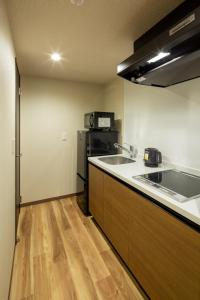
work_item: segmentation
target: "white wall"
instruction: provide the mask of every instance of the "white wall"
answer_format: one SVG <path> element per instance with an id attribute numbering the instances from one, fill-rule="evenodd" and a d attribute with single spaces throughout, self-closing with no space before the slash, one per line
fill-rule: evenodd
<path id="1" fill-rule="evenodd" d="M 2 300 L 7 299 L 8 294 L 14 248 L 15 238 L 15 174 L 14 176 L 15 168 L 15 164 L 14 151 L 12 154 L 12 141 L 14 141 L 15 135 L 15 68 L 14 53 L 10 30 L 4 5 L 2 0 L 0 0 L 0 139 L 1 143 L 0 148 L 0 299 Z"/>
<path id="2" fill-rule="evenodd" d="M 116 79 L 110 82 L 104 86 L 104 110 L 107 111 L 111 111 L 115 112 L 115 119 L 123 119 L 123 110 L 124 104 L 123 106 L 124 96 L 124 85 L 123 80 L 119 79 L 121 78 L 116 78 Z"/>
<path id="3" fill-rule="evenodd" d="M 124 140 L 139 146 L 139 151 L 143 154 L 145 147 L 156 147 L 160 149 L 165 159 L 180 165 L 196 169 L 200 169 L 200 158 L 199 160 L 200 145 L 200 79 L 196 79 L 165 89 L 153 87 L 148 87 L 137 85 L 124 81 L 125 125 L 125 136 Z"/>
<path id="4" fill-rule="evenodd" d="M 91 84 L 77 83 L 40 78 L 28 77 L 22 77 L 21 86 L 22 86 L 21 109 L 21 151 L 23 155 L 21 161 L 21 186 L 22 202 L 27 202 L 74 193 L 76 192 L 76 156 L 77 150 L 76 148 L 77 130 L 84 129 L 84 113 L 96 110 L 103 110 L 103 104 L 102 96 L 103 90 L 102 86 Z M 66 141 L 61 140 L 66 134 Z"/>
<path id="5" fill-rule="evenodd" d="M 120 133 L 119 142 L 123 141 L 122 140 L 123 125 L 124 109 L 124 82 L 118 76 L 116 79 L 110 82 L 104 86 L 104 111 L 113 112 L 115 113 L 115 117 L 117 129 Z"/>

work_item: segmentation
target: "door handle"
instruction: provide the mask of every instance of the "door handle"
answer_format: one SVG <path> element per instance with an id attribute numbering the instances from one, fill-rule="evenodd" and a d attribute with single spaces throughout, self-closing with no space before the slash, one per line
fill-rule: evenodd
<path id="1" fill-rule="evenodd" d="M 18 154 L 17 153 L 16 157 L 21 157 L 22 155 L 22 153 Z"/>

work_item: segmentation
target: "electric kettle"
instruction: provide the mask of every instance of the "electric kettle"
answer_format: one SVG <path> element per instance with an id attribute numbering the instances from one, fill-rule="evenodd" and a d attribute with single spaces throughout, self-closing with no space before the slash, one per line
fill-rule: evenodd
<path id="1" fill-rule="evenodd" d="M 162 163 L 162 155 L 160 151 L 158 149 L 154 148 L 146 148 L 144 154 L 144 158 L 145 166 L 152 167 L 158 167 L 159 164 Z"/>

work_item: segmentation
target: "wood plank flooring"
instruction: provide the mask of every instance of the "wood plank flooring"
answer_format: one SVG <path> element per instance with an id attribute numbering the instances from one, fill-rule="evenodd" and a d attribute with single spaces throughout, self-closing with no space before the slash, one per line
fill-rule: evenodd
<path id="1" fill-rule="evenodd" d="M 91 300 L 118 299 L 139 300 L 146 299 L 122 263 L 113 251 L 110 245 L 91 219 L 83 216 L 76 203 L 75 197 L 71 198 L 21 208 L 21 211 L 18 232 L 20 240 L 16 247 L 12 280 L 11 289 L 10 300 L 68 300 L 72 299 Z"/>

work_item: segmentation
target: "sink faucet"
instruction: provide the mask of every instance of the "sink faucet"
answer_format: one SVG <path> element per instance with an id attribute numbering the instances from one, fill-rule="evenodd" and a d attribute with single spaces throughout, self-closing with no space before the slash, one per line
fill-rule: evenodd
<path id="1" fill-rule="evenodd" d="M 128 154 L 129 152 L 130 158 L 136 158 L 137 153 L 137 149 L 134 149 L 134 146 L 126 144 L 129 146 L 129 149 L 128 149 L 125 147 L 117 143 L 114 143 L 114 147 L 118 149 L 121 149 L 127 152 Z"/>

